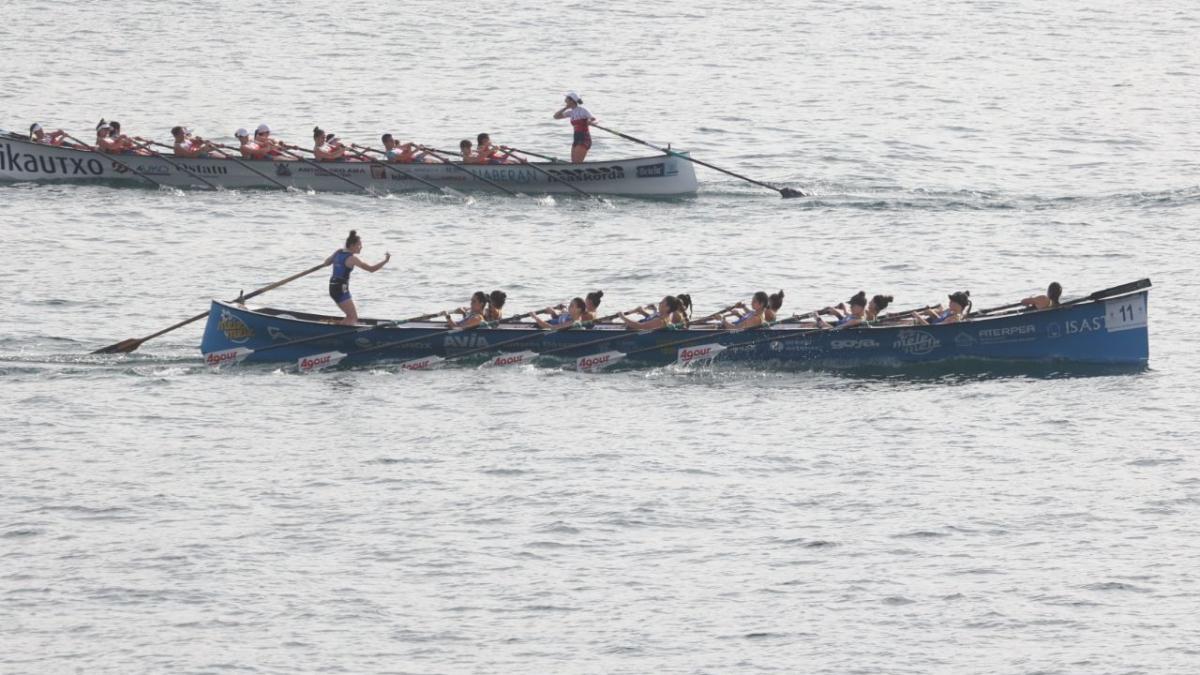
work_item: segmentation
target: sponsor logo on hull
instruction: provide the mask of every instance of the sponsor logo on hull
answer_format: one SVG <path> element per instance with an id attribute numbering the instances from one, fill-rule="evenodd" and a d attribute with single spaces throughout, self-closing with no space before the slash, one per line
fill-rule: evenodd
<path id="1" fill-rule="evenodd" d="M 220 319 L 218 323 L 218 329 L 232 342 L 239 344 L 246 342 L 249 338 L 254 336 L 254 331 L 240 318 L 230 312 L 226 309 L 222 309 Z"/>
<path id="2" fill-rule="evenodd" d="M 95 157 L 84 157 L 80 158 L 47 156 L 41 153 L 23 152 L 15 152 L 12 144 L 0 142 L 0 171 L 15 173 L 37 175 L 88 176 L 100 176 L 105 174 L 105 164 Z"/>
<path id="3" fill-rule="evenodd" d="M 928 354 L 941 346 L 940 341 L 929 332 L 920 330 L 901 330 L 898 334 L 892 348 L 906 354 L 918 356 Z"/>

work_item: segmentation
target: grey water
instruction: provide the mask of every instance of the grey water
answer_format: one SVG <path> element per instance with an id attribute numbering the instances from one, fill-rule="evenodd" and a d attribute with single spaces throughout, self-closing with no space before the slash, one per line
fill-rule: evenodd
<path id="1" fill-rule="evenodd" d="M 165 2 L 67 3 L 8 0 L 3 4 L 0 127 L 21 131 L 35 120 L 85 138 L 100 117 L 119 119 L 127 132 L 164 138 L 176 123 L 218 140 L 265 120 L 282 137 L 303 143 L 314 124 L 366 144 L 385 131 L 444 147 L 486 130 L 499 142 L 567 157 L 571 133 L 551 115 L 571 88 L 604 125 L 812 195 L 795 201 L 701 168 L 698 195 L 676 200 L 477 197 L 177 191 L 21 184 L 0 186 L 0 288 L 0 673 L 1189 673 L 1200 663 L 1200 485 L 1194 331 L 1186 325 L 1197 297 L 1200 206 L 1200 6 L 1185 2 L 556 2 L 467 3 Z M 869 377 L 720 368 L 632 370 L 589 376 L 551 367 L 399 373 L 389 368 L 339 369 L 306 376 L 267 366 L 209 372 L 199 360 L 199 323 L 160 337 L 127 356 L 88 356 L 95 347 L 149 333 L 321 261 L 356 227 L 372 262 L 390 250 L 392 265 L 353 281 L 363 315 L 398 318 L 461 305 L 474 290 L 506 289 L 514 312 L 603 288 L 613 310 L 685 291 L 709 312 L 760 290 L 786 290 L 786 311 L 812 310 L 866 289 L 917 307 L 966 288 L 981 306 L 1010 302 L 1059 280 L 1071 296 L 1150 276 L 1150 367 L 1140 372 L 1086 377 L 1015 373 Z M 330 313 L 324 279 L 313 275 L 260 297 L 272 306 Z M 647 150 L 596 131 L 592 158 L 640 156 Z"/>

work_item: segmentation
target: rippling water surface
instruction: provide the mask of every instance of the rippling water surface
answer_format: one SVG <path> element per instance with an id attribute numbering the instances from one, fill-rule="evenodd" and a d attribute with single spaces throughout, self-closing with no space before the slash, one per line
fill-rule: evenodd
<path id="1" fill-rule="evenodd" d="M 677 200 L 400 196 L 161 191 L 83 186 L 0 185 L 4 309 L 0 338 L 0 672 L 396 672 L 713 673 L 752 672 L 1193 672 L 1200 654 L 1197 515 L 1195 339 L 1185 322 L 1197 294 L 1200 206 L 1200 58 L 1195 48 L 1200 12 L 1189 2 L 1107 3 L 507 3 L 132 2 L 98 5 L 9 0 L 0 32 L 8 67 L 0 97 L 0 127 L 23 129 L 34 119 L 84 135 L 101 115 L 162 139 L 179 122 L 217 139 L 267 120 L 281 137 L 302 141 L 314 123 L 365 143 L 385 130 L 444 146 L 486 130 L 498 141 L 566 156 L 570 133 L 550 117 L 566 89 L 579 89 L 593 114 L 612 127 L 814 195 L 794 201 L 702 169 L 699 195 Z M 1073 295 L 1150 276 L 1151 368 L 1133 375 L 1072 377 L 1037 374 L 869 377 L 743 370 L 627 371 L 591 377 L 554 369 L 338 370 L 306 377 L 258 366 L 212 374 L 198 360 L 199 325 L 158 338 L 127 357 L 87 356 L 92 348 L 154 330 L 314 264 L 354 227 L 364 233 L 368 260 L 392 251 L 393 265 L 354 281 L 363 314 L 397 318 L 460 304 L 475 289 L 505 288 L 516 311 L 602 287 L 614 309 L 685 290 L 712 310 L 759 290 L 787 290 L 787 310 L 813 309 L 865 288 L 914 307 L 967 287 L 983 306 L 1009 302 L 1059 279 Z M 312 276 L 263 297 L 273 306 L 329 312 L 323 279 Z M 627 157 L 643 149 L 597 133 L 593 157 Z"/>

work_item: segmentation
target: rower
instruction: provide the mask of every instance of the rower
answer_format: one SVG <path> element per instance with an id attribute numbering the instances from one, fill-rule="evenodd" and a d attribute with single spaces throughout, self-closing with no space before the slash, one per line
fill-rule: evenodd
<path id="1" fill-rule="evenodd" d="M 481 291 L 476 291 L 471 298 L 468 310 L 463 311 L 464 316 L 461 320 L 456 322 L 452 317 L 447 314 L 447 323 L 450 328 L 465 328 L 463 329 L 475 328 L 485 321 L 484 314 L 487 309 L 489 300 L 488 295 Z"/>
<path id="2" fill-rule="evenodd" d="M 827 307 L 814 315 L 818 327 L 840 329 L 853 327 L 863 323 L 866 319 L 867 300 L 865 291 L 860 290 L 848 300 L 849 311 L 844 311 L 846 304 Z M 838 318 L 832 325 L 821 318 L 821 312 L 834 315 Z"/>
<path id="3" fill-rule="evenodd" d="M 490 135 L 486 133 L 481 133 L 477 135 L 476 156 L 476 162 L 483 164 L 505 164 L 510 162 L 508 161 L 512 151 L 508 150 L 504 152 L 503 156 L 499 156 L 500 150 L 490 142 Z"/>
<path id="4" fill-rule="evenodd" d="M 583 100 L 576 92 L 572 91 L 565 94 L 565 106 L 554 114 L 554 119 L 569 119 L 574 131 L 571 158 L 572 163 L 582 163 L 585 159 L 592 144 L 589 127 L 590 123 L 597 121 L 591 115 L 588 110 L 582 107 Z"/>
<path id="5" fill-rule="evenodd" d="M 488 304 L 487 308 L 484 312 L 484 320 L 491 322 L 499 321 L 503 316 L 502 310 L 506 300 L 507 296 L 505 292 L 498 290 L 493 290 L 488 297 Z"/>
<path id="6" fill-rule="evenodd" d="M 391 133 L 386 133 L 380 138 L 385 149 L 386 161 L 392 163 L 424 163 L 424 154 L 417 155 L 415 146 L 412 142 L 400 144 L 396 141 Z"/>
<path id="7" fill-rule="evenodd" d="M 589 322 L 595 321 L 597 317 L 597 311 L 604 295 L 602 289 L 588 293 L 585 297 L 585 304 L 584 321 Z"/>
<path id="8" fill-rule="evenodd" d="M 240 128 L 235 131 L 235 136 L 238 140 L 239 144 L 239 149 L 242 155 L 243 159 L 256 159 L 255 154 L 259 151 L 260 145 L 251 140 L 249 132 L 244 128 Z"/>
<path id="9" fill-rule="evenodd" d="M 340 142 L 334 139 L 319 127 L 314 127 L 313 132 L 314 145 L 313 149 L 313 153 L 318 161 L 326 162 L 345 161 L 346 149 Z"/>
<path id="10" fill-rule="evenodd" d="M 370 273 L 376 272 L 389 262 L 391 257 L 389 252 L 382 261 L 373 265 L 366 263 L 358 257 L 363 247 L 362 240 L 355 230 L 351 230 L 345 242 L 345 246 L 332 254 L 325 260 L 325 265 L 332 265 L 332 273 L 329 284 L 329 295 L 344 313 L 346 317 L 339 323 L 352 326 L 357 324 L 357 310 L 349 289 L 349 280 L 350 274 L 356 266 Z"/>
<path id="11" fill-rule="evenodd" d="M 1025 298 L 1020 301 L 1021 304 L 1031 309 L 1040 310 L 1057 307 L 1062 293 L 1062 286 L 1057 282 L 1052 282 L 1049 286 L 1045 294 Z"/>
<path id="12" fill-rule="evenodd" d="M 784 292 L 781 288 L 777 293 L 769 295 L 767 307 L 764 313 L 764 320 L 768 323 L 775 323 L 778 310 L 782 307 L 784 296 Z"/>
<path id="13" fill-rule="evenodd" d="M 36 122 L 30 126 L 30 139 L 32 142 L 54 146 L 59 146 L 63 145 L 66 132 L 60 129 L 47 133 L 43 128 L 41 124 Z"/>
<path id="14" fill-rule="evenodd" d="M 208 158 L 214 149 L 212 144 L 200 138 L 191 135 L 189 130 L 181 126 L 176 126 L 171 129 L 171 133 L 174 138 L 174 153 L 176 157 L 199 158 Z"/>
<path id="15" fill-rule="evenodd" d="M 721 322 L 722 327 L 728 329 L 747 329 L 762 326 L 766 320 L 765 315 L 769 301 L 768 293 L 760 290 L 753 295 L 750 308 L 743 313 L 733 312 L 737 319 L 732 322 L 726 317 L 722 317 Z M 738 303 L 738 307 L 745 309 L 744 303 Z"/>
<path id="16" fill-rule="evenodd" d="M 691 305 L 691 299 L 686 293 L 679 296 L 665 296 L 658 304 L 657 309 L 654 313 L 646 315 L 644 319 L 638 320 L 630 319 L 624 312 L 620 313 L 620 317 L 625 323 L 626 328 L 634 330 L 655 330 L 678 325 L 686 325 L 687 320 Z"/>
<path id="17" fill-rule="evenodd" d="M 568 303 L 567 311 L 559 313 L 548 307 L 543 312 L 551 315 L 551 319 L 547 322 L 535 313 L 531 317 L 540 328 L 563 330 L 586 321 L 585 316 L 587 305 L 583 298 L 575 297 Z"/>
<path id="18" fill-rule="evenodd" d="M 294 158 L 283 154 L 279 147 L 281 144 L 270 137 L 271 131 L 270 127 L 266 123 L 262 123 L 255 129 L 254 142 L 259 147 L 257 151 L 253 153 L 253 159 L 288 160 L 293 160 Z"/>
<path id="19" fill-rule="evenodd" d="M 460 142 L 460 154 L 462 159 L 462 163 L 467 164 L 471 164 L 478 163 L 478 159 L 472 152 L 472 145 L 471 141 L 465 139 Z"/>
<path id="20" fill-rule="evenodd" d="M 96 138 L 95 149 L 106 154 L 117 154 L 119 151 L 119 145 L 112 134 L 112 127 L 102 118 L 96 128 Z"/>
<path id="21" fill-rule="evenodd" d="M 120 123 L 114 120 L 109 122 L 110 132 L 110 139 L 112 137 L 115 150 L 112 154 L 141 155 L 148 156 L 150 153 L 142 147 L 136 146 L 132 138 L 122 133 Z"/>
<path id="22" fill-rule="evenodd" d="M 934 312 L 930 310 L 925 310 L 925 316 L 918 312 L 913 312 L 911 316 L 916 324 L 926 325 L 950 324 L 964 321 L 971 306 L 969 291 L 959 291 L 949 295 L 948 308 L 940 312 Z"/>

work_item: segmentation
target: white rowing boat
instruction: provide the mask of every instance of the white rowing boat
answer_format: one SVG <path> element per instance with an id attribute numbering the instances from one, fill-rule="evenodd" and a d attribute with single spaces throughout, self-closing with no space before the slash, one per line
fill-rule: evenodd
<path id="1" fill-rule="evenodd" d="M 553 162 L 495 165 L 399 164 L 386 166 L 369 162 L 322 162 L 215 159 L 114 155 L 88 150 L 39 144 L 9 132 L 0 132 L 0 182 L 94 182 L 118 185 L 161 185 L 178 188 L 277 189 L 283 186 L 304 190 L 339 192 L 367 191 L 382 194 L 430 189 L 413 176 L 437 185 L 464 191 L 499 192 L 499 186 L 517 193 L 580 193 L 634 196 L 673 196 L 695 194 L 698 184 L 692 163 L 670 154 L 608 161 L 591 161 L 577 164 Z"/>

